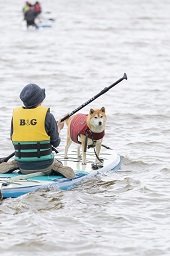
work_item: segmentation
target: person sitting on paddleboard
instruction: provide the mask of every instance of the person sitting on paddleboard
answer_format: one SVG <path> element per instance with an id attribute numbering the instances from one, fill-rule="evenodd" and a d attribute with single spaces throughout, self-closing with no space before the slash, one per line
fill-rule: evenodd
<path id="1" fill-rule="evenodd" d="M 50 113 L 50 109 L 41 105 L 41 104 L 45 98 L 45 89 L 40 88 L 37 84 L 27 84 L 23 89 L 20 94 L 20 98 L 25 106 L 19 107 L 14 109 L 12 118 L 11 127 L 11 138 L 13 145 L 15 149 L 15 160 L 8 162 L 4 162 L 0 164 L 0 173 L 10 172 L 15 169 L 19 169 L 22 174 L 27 174 L 35 172 L 42 172 L 47 175 L 50 175 L 56 172 L 61 174 L 65 177 L 70 178 L 76 177 L 72 168 L 67 166 L 63 166 L 62 163 L 56 160 L 52 151 L 52 147 L 57 148 L 60 143 L 60 139 L 59 135 L 64 126 L 64 122 L 58 121 L 57 123 L 52 113 Z"/>

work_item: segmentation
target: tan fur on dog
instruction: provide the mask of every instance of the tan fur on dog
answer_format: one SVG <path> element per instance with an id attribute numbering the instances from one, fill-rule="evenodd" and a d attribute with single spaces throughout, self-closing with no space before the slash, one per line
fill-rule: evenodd
<path id="1" fill-rule="evenodd" d="M 90 109 L 89 113 L 87 116 L 86 125 L 87 123 L 87 128 L 91 131 L 96 134 L 99 134 L 103 132 L 105 128 L 107 117 L 106 118 L 105 108 L 103 107 L 100 109 L 95 109 L 97 110 L 91 109 Z M 81 157 L 80 150 L 80 146 L 82 150 L 82 164 L 86 164 L 86 152 L 84 152 L 85 144 L 85 138 L 86 138 L 84 134 L 79 134 L 78 139 L 78 141 L 82 144 L 77 144 L 78 146 L 77 153 L 77 157 L 79 158 Z M 67 138 L 66 142 L 64 158 L 68 158 L 68 150 L 72 142 L 72 140 L 70 134 L 70 128 L 71 122 L 75 116 L 73 116 L 65 120 L 68 127 L 67 132 Z M 102 139 L 95 140 L 95 144 L 96 152 L 99 158 L 103 137 Z M 92 139 L 88 138 L 88 145 L 92 145 L 94 141 Z M 95 164 L 99 163 L 99 161 L 96 156 Z"/>

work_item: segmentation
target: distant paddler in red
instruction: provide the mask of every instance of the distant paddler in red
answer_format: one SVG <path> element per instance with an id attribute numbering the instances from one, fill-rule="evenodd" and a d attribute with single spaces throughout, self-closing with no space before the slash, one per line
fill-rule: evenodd
<path id="1" fill-rule="evenodd" d="M 40 4 L 37 0 L 34 5 L 35 13 L 36 11 L 37 17 L 42 11 L 42 9 Z"/>

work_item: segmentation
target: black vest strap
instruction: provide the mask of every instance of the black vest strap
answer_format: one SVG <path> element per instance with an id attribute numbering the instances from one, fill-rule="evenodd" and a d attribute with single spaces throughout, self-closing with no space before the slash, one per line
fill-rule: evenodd
<path id="1" fill-rule="evenodd" d="M 39 142 L 35 144 L 20 144 L 22 143 L 14 144 L 15 151 L 16 150 L 25 150 L 36 149 L 40 148 L 38 149 L 47 149 L 51 148 L 51 144 L 50 143 L 42 144 Z"/>
<path id="2" fill-rule="evenodd" d="M 22 144 L 18 143 L 18 153 L 19 157 L 18 155 L 19 159 L 21 156 L 20 157 L 21 151 L 21 145 Z"/>
<path id="3" fill-rule="evenodd" d="M 50 155 L 52 153 L 52 149 L 47 149 L 49 150 L 39 151 L 41 150 L 34 152 L 23 152 L 15 151 L 15 156 L 20 158 L 29 157 L 27 158 L 32 157 L 36 157 L 40 158 L 42 156 Z"/>
<path id="4" fill-rule="evenodd" d="M 40 157 L 40 142 L 38 142 L 37 145 L 37 153 L 39 159 Z"/>

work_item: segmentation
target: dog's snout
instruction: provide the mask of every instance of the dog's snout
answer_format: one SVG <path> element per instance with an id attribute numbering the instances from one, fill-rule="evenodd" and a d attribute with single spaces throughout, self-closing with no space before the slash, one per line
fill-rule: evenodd
<path id="1" fill-rule="evenodd" d="M 99 126 L 103 125 L 102 124 L 101 120 L 99 123 Z"/>

